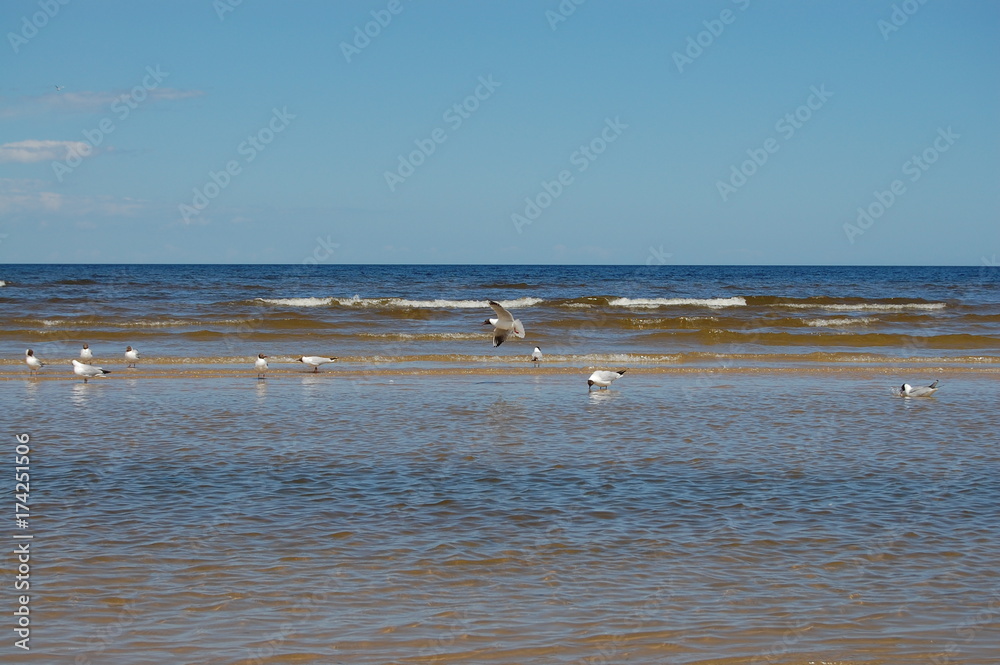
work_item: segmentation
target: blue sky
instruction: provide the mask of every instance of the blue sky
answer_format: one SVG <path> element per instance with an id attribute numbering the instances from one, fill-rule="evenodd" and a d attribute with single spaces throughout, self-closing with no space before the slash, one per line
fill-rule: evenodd
<path id="1" fill-rule="evenodd" d="M 0 262 L 371 263 L 982 264 L 1000 255 L 1000 91 L 1000 3 L 962 1 L 766 2 L 755 0 L 682 2 L 369 0 L 353 2 L 7 0 L 0 8 Z"/>

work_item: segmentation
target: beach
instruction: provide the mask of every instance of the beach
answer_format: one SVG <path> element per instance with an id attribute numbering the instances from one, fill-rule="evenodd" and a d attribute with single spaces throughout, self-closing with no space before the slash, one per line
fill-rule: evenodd
<path id="1" fill-rule="evenodd" d="M 599 271 L 542 275 L 546 288 L 534 288 L 511 266 L 486 290 L 475 272 L 412 266 L 351 293 L 378 270 L 363 269 L 346 285 L 343 267 L 289 294 L 294 272 L 271 282 L 225 267 L 173 271 L 151 267 L 135 291 L 105 281 L 111 268 L 63 267 L 77 283 L 2 290 L 0 401 L 11 451 L 19 434 L 31 437 L 31 535 L 31 652 L 14 650 L 10 662 L 124 664 L 161 663 L 637 663 L 722 664 L 987 663 L 996 660 L 1000 556 L 1000 454 L 997 450 L 1000 349 L 994 348 L 997 282 L 963 269 L 915 286 L 904 268 L 894 281 L 870 284 L 863 273 L 747 271 L 727 289 L 694 270 L 601 279 Z M 527 337 L 491 348 L 486 298 L 541 300 L 516 309 Z M 237 327 L 257 316 L 256 299 L 354 298 L 446 302 L 427 307 L 271 304 L 249 330 Z M 86 340 L 110 375 L 83 383 L 68 364 Z M 834 345 L 802 319 L 874 319 L 835 327 L 865 329 Z M 593 369 L 627 370 L 608 390 L 587 389 Z M 301 353 L 330 353 L 339 359 L 315 373 L 294 360 Z M 927 385 L 936 379 L 940 390 L 930 398 L 900 398 L 899 384 Z M 29 343 L 46 365 L 31 379 L 21 357 Z M 764 296 L 797 300 L 744 306 L 708 301 Z M 683 318 L 720 319 L 693 329 L 696 341 L 677 335 Z M 258 380 L 251 360 L 260 351 L 270 355 L 267 379 Z M 143 352 L 136 370 L 125 370 L 125 344 Z M 885 344 L 879 335 L 926 337 L 922 343 Z M 647 328 L 628 328 L 638 319 L 674 320 Z M 481 307 L 451 306 L 481 291 Z M 540 364 L 527 359 L 536 342 L 547 354 Z"/>

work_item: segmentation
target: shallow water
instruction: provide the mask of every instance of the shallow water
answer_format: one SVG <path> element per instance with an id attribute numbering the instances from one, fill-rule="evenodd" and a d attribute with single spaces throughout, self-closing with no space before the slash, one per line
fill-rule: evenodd
<path id="1" fill-rule="evenodd" d="M 0 382 L 0 412 L 8 414 L 8 445 L 17 431 L 32 435 L 32 652 L 3 648 L 13 662 L 120 664 L 165 663 L 995 663 L 1000 625 L 1000 455 L 997 450 L 999 381 L 990 373 L 785 372 L 669 374 L 631 368 L 610 390 L 587 393 L 586 375 L 542 369 L 528 373 L 355 373 L 337 365 L 317 375 L 285 371 L 260 382 L 238 374 L 171 380 L 124 371 L 104 381 L 10 380 Z M 942 378 L 942 389 L 931 399 L 891 397 L 891 386 Z"/>

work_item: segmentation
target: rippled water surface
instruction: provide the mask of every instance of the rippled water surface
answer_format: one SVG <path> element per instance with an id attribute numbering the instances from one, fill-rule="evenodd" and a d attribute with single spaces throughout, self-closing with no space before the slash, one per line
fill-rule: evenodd
<path id="1" fill-rule="evenodd" d="M 145 362 L 246 362 L 261 353 L 290 360 L 302 354 L 335 355 L 362 361 L 481 362 L 483 357 L 524 358 L 537 343 L 551 360 L 713 362 L 722 357 L 737 362 L 864 362 L 907 359 L 958 364 L 1000 363 L 1000 269 L 993 267 L 572 266 L 48 266 L 0 265 L 0 360 L 19 362 L 28 346 L 42 359 L 63 369 L 87 342 L 100 363 L 119 362 L 127 345 L 140 348 Z M 486 300 L 500 300 L 525 324 L 525 349 L 511 342 L 493 351 L 484 319 L 493 316 Z"/>
<path id="2" fill-rule="evenodd" d="M 634 367 L 608 391 L 587 393 L 586 376 L 541 369 L 528 375 L 354 374 L 349 371 L 199 379 L 123 378 L 89 382 L 7 380 L 0 387 L 0 411 L 7 414 L 9 449 L 15 432 L 30 432 L 32 465 L 32 652 L 12 654 L 11 662 L 119 664 L 188 663 L 994 663 L 1000 658 L 1000 478 L 998 382 L 994 374 L 921 376 L 858 372 L 656 374 Z M 942 389 L 931 399 L 891 397 L 890 386 L 942 378 Z"/>

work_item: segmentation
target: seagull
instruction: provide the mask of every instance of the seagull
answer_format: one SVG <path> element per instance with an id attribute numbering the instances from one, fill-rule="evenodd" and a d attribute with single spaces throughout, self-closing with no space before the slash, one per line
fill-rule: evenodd
<path id="1" fill-rule="evenodd" d="M 109 371 L 95 366 L 79 362 L 75 358 L 72 362 L 74 369 L 74 373 L 80 376 L 84 377 L 84 382 L 87 382 L 88 378 L 98 376 L 103 376 L 110 373 Z"/>
<path id="2" fill-rule="evenodd" d="M 899 393 L 899 397 L 930 397 L 937 389 L 938 382 L 937 380 L 928 386 L 924 387 L 918 387 L 914 388 L 905 383 L 901 386 Z"/>
<path id="3" fill-rule="evenodd" d="M 597 370 L 588 378 L 588 392 L 590 391 L 590 387 L 597 385 L 598 387 L 607 389 L 610 385 L 628 370 L 615 371 Z"/>
<path id="4" fill-rule="evenodd" d="M 80 352 L 80 359 L 83 361 L 89 361 L 93 359 L 93 354 L 89 348 L 88 344 L 84 343 Z"/>
<path id="5" fill-rule="evenodd" d="M 25 361 L 29 368 L 31 374 L 37 374 L 37 371 L 46 364 L 35 357 L 32 349 L 26 349 Z"/>
<path id="6" fill-rule="evenodd" d="M 60 91 L 66 87 L 64 86 L 54 85 L 55 88 L 57 92 Z"/>
<path id="7" fill-rule="evenodd" d="M 335 362 L 336 357 L 301 356 L 296 360 L 314 368 L 313 372 L 316 373 L 321 365 Z"/>
<path id="8" fill-rule="evenodd" d="M 503 343 L 507 339 L 509 335 L 520 338 L 524 338 L 525 332 L 522 324 L 519 319 L 514 319 L 510 312 L 497 302 L 491 300 L 487 302 L 497 315 L 497 318 L 490 318 L 485 321 L 483 325 L 494 325 L 493 347 L 497 347 Z"/>
<path id="9" fill-rule="evenodd" d="M 541 362 L 543 355 L 539 347 L 536 346 L 531 354 L 531 358 L 532 362 Z"/>
<path id="10" fill-rule="evenodd" d="M 266 372 L 268 368 L 268 364 L 266 360 L 267 356 L 262 353 L 259 353 L 254 365 L 258 373 L 258 380 L 266 378 Z"/>
<path id="11" fill-rule="evenodd" d="M 125 357 L 128 364 L 127 368 L 135 368 L 135 365 L 139 358 L 139 353 L 137 349 L 134 349 L 130 346 L 128 346 L 125 353 Z"/>

